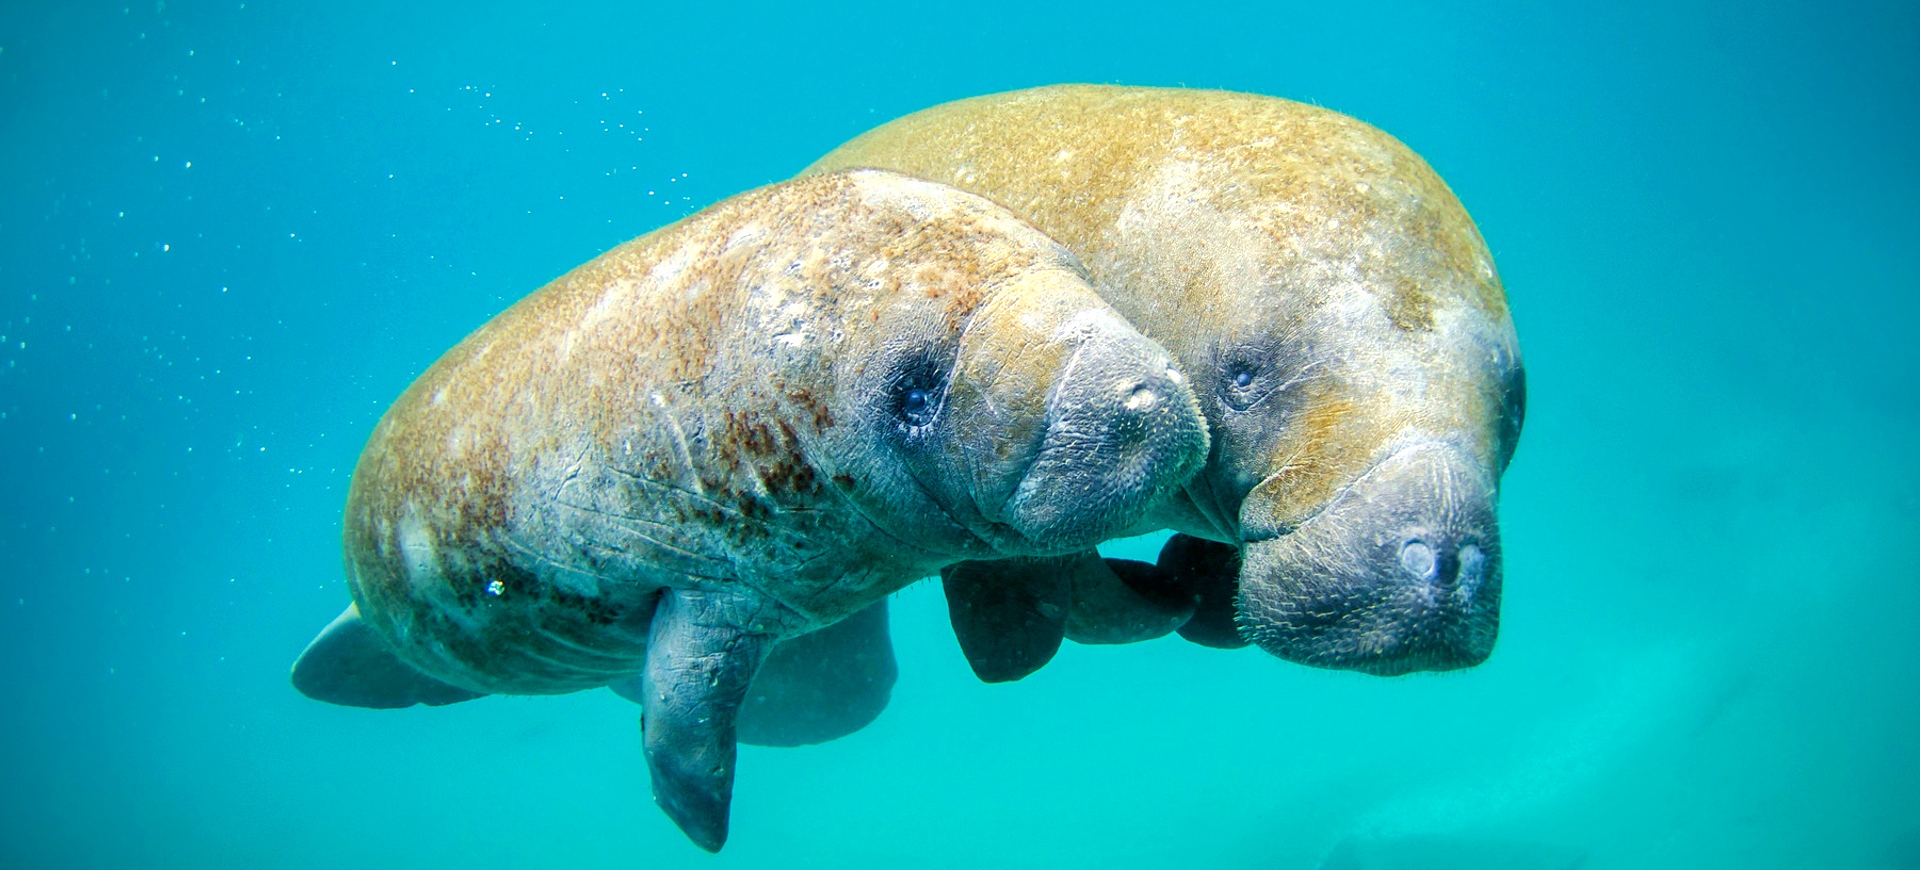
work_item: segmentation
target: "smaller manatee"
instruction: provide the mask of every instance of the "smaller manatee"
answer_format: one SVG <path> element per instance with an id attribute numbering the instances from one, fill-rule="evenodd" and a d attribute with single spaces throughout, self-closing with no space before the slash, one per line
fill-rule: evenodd
<path id="1" fill-rule="evenodd" d="M 657 802 L 698 846 L 717 851 L 726 839 L 741 706 L 764 707 L 768 742 L 802 742 L 845 729 L 875 708 L 801 722 L 779 718 L 852 691 L 884 704 L 892 657 L 865 657 L 862 644 L 885 644 L 884 596 L 960 561 L 1075 553 L 1139 521 L 1204 462 L 1208 437 L 1193 394 L 1163 348 L 1141 335 L 1093 292 L 1078 261 L 1060 245 L 987 199 L 882 170 L 815 175 L 746 193 L 608 252 L 522 300 L 456 346 L 408 388 L 375 428 L 353 476 L 344 518 L 347 575 L 354 602 L 295 662 L 293 685 L 321 701 L 371 707 L 441 704 L 489 693 L 544 694 L 620 684 L 643 705 L 643 748 Z M 795 666 L 853 660 L 865 673 L 781 691 L 783 664 L 755 696 L 754 675 L 784 641 Z"/>

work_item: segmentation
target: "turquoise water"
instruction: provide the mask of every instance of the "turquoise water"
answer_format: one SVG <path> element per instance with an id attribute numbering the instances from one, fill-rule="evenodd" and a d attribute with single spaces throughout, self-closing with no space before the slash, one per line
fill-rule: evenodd
<path id="1" fill-rule="evenodd" d="M 551 13 L 522 4 L 143 3 L 11 4 L 0 10 L 0 723 L 0 867 L 1265 867 L 1920 868 L 1919 539 L 1920 321 L 1920 16 L 1910 4 L 1598 4 L 1551 12 L 1532 4 L 1261 4 L 1239 11 L 975 4 L 929 11 L 897 6 L 612 7 Z M 1122 648 L 1072 647 L 1023 683 L 980 685 L 958 655 L 937 586 L 910 587 L 893 602 L 901 679 L 886 715 L 855 736 L 808 749 L 743 749 L 728 848 L 701 854 L 651 805 L 632 706 L 605 692 L 384 712 L 323 706 L 287 686 L 288 663 L 346 600 L 337 546 L 346 475 L 375 418 L 425 364 L 510 301 L 607 248 L 739 190 L 784 178 L 861 129 L 946 99 L 1062 81 L 1217 87 L 1309 100 L 1383 127 L 1427 157 L 1477 218 L 1506 280 L 1530 375 L 1528 425 L 1501 501 L 1508 561 L 1502 637 L 1490 662 L 1469 672 L 1390 679 L 1307 670 L 1250 650 L 1223 653 L 1168 639 Z M 1327 858 L 1349 837 L 1371 844 L 1370 864 Z"/>

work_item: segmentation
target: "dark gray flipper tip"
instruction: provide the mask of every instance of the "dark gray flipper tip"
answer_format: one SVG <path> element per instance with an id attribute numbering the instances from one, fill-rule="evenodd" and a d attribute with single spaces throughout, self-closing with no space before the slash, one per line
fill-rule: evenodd
<path id="1" fill-rule="evenodd" d="M 1169 539 L 1158 556 L 1156 573 L 1163 585 L 1184 590 L 1194 600 L 1194 615 L 1176 631 L 1188 641 L 1213 648 L 1236 649 L 1247 646 L 1248 642 L 1240 635 L 1236 621 L 1236 601 L 1241 560 L 1239 549 L 1232 545 L 1176 534 Z"/>
<path id="2" fill-rule="evenodd" d="M 656 802 L 691 841 L 704 850 L 717 853 L 728 839 L 732 777 L 730 768 L 703 771 L 682 769 L 670 753 L 657 753 L 648 748 L 647 757 Z"/>
<path id="3" fill-rule="evenodd" d="M 954 631 L 970 666 L 981 680 L 991 683 L 1019 680 L 1041 668 L 1054 656 L 1063 640 L 1071 593 L 1072 560 L 1050 559 L 1007 559 L 988 562 L 968 561 L 943 568 L 942 579 Z"/>

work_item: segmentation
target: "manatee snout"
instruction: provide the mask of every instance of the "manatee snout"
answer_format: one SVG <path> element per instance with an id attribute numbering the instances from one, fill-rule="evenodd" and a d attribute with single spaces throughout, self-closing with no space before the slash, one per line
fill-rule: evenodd
<path id="1" fill-rule="evenodd" d="M 1302 664 L 1383 675 L 1473 667 L 1488 658 L 1497 634 L 1502 571 L 1494 474 L 1467 451 L 1447 442 L 1428 441 L 1401 448 L 1353 481 L 1324 510 L 1289 530 L 1248 527 L 1238 605 L 1241 635 L 1276 656 Z M 1263 496 L 1258 487 L 1248 501 L 1254 515 Z"/>
<path id="2" fill-rule="evenodd" d="M 1056 334 L 1072 335 L 1046 406 L 1046 429 L 1028 469 L 1005 503 L 1002 520 L 1030 541 L 1061 553 L 1084 548 L 1138 525 L 1148 511 L 1182 486 L 1205 462 L 1209 443 L 1206 425 L 1191 387 L 1163 347 L 1139 334 L 1119 316 L 1102 310 L 1062 326 Z"/>

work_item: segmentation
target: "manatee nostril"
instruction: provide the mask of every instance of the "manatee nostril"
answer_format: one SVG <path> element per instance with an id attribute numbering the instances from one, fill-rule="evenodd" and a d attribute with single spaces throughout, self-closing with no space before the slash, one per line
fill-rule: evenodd
<path id="1" fill-rule="evenodd" d="M 1145 383 L 1136 383 L 1129 392 L 1124 404 L 1128 410 L 1138 413 L 1143 413 L 1152 409 L 1159 401 L 1159 394 L 1153 387 Z"/>
<path id="2" fill-rule="evenodd" d="M 1461 547 L 1458 554 L 1458 573 L 1459 581 L 1463 584 L 1476 583 L 1481 579 L 1485 567 L 1486 557 L 1482 549 L 1475 543 L 1469 543 Z"/>
<path id="3" fill-rule="evenodd" d="M 1437 558 L 1431 547 L 1422 540 L 1412 539 L 1403 544 L 1400 553 L 1400 562 L 1403 569 L 1416 578 L 1422 580 L 1433 580 L 1437 567 Z"/>

